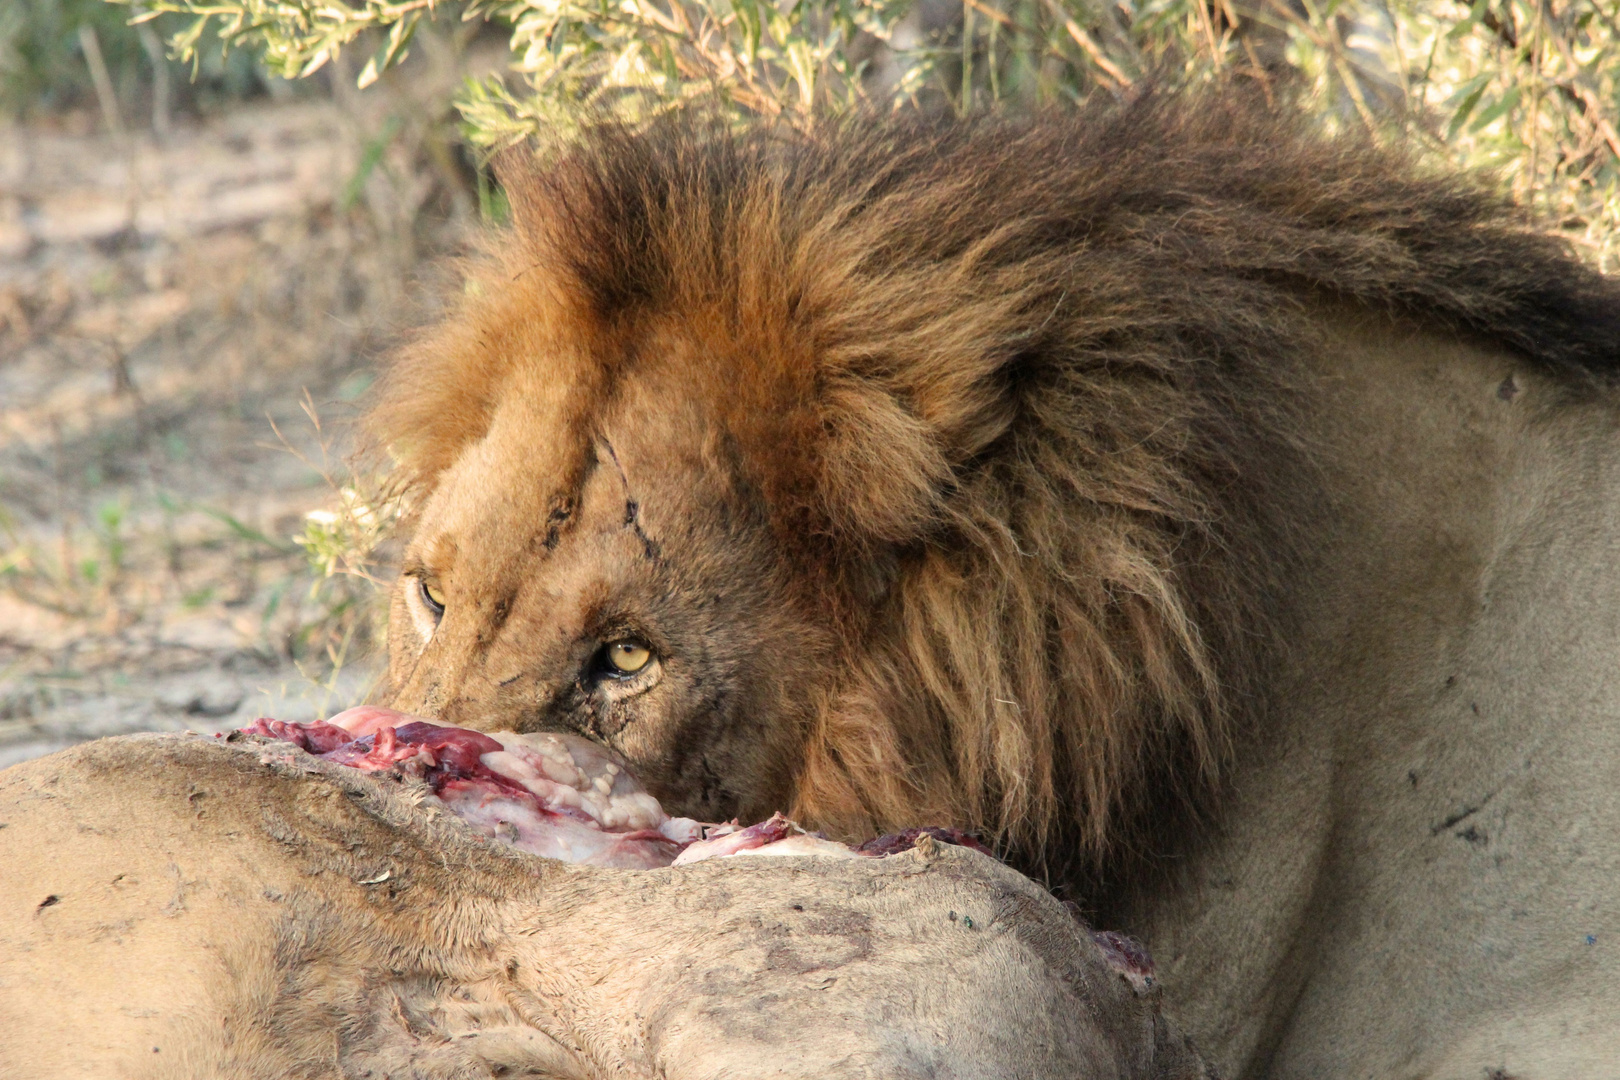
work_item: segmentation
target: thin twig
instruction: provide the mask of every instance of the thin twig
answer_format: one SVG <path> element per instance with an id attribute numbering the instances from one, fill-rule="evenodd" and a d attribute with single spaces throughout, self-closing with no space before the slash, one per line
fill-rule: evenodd
<path id="1" fill-rule="evenodd" d="M 160 142 L 169 136 L 171 125 L 171 101 L 170 76 L 166 53 L 162 42 L 149 22 L 137 25 L 137 35 L 153 69 L 152 131 Z"/>
<path id="2" fill-rule="evenodd" d="M 1114 79 L 1123 87 L 1129 87 L 1135 81 L 1107 56 L 1090 34 L 1073 19 L 1057 0 L 1045 0 L 1046 4 L 1063 25 L 1068 34 L 1087 55 L 1095 65 Z"/>
<path id="3" fill-rule="evenodd" d="M 1015 25 L 1012 19 L 1004 13 L 987 5 L 980 0 L 964 0 L 968 6 L 1003 26 L 1011 28 Z"/>
<path id="4" fill-rule="evenodd" d="M 109 132 L 116 136 L 121 136 L 124 130 L 113 87 L 94 26 L 87 22 L 78 26 L 78 37 L 87 63 L 103 117 Z"/>
<path id="5" fill-rule="evenodd" d="M 1541 105 L 1544 90 L 1541 66 L 1541 54 L 1547 27 L 1542 6 L 1539 2 L 1536 8 L 1536 20 L 1531 29 L 1530 47 L 1526 57 L 1531 69 L 1530 115 L 1528 125 L 1530 159 L 1528 173 L 1523 182 L 1521 192 L 1527 196 L 1533 193 L 1539 172 L 1541 140 L 1539 134 Z M 1526 197 L 1526 212 L 1530 214 L 1530 200 Z"/>
<path id="6" fill-rule="evenodd" d="M 1194 5 L 1198 14 L 1198 22 L 1204 34 L 1210 50 L 1211 59 L 1217 71 L 1221 70 L 1223 66 L 1220 47 L 1215 35 L 1213 20 L 1213 16 L 1204 0 L 1196 0 Z"/>
<path id="7" fill-rule="evenodd" d="M 1254 73 L 1254 77 L 1260 82 L 1268 107 L 1274 107 L 1275 103 L 1270 76 L 1261 62 L 1248 35 L 1244 34 L 1240 38 Z"/>

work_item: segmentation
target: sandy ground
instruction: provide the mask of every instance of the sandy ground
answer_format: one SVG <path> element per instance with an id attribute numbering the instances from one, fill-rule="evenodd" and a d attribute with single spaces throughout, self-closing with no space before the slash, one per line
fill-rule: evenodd
<path id="1" fill-rule="evenodd" d="M 353 417 L 392 334 L 424 308 L 417 279 L 423 256 L 453 247 L 477 218 L 467 178 L 433 140 L 431 111 L 385 94 L 342 105 L 326 100 L 254 105 L 181 129 L 164 141 L 73 132 L 69 126 L 0 129 L 0 767 L 97 736 L 140 730 L 220 730 L 265 714 L 304 720 L 361 700 L 375 684 L 375 586 L 353 578 L 322 579 L 294 539 L 305 532 L 306 515 L 335 505 Z"/>

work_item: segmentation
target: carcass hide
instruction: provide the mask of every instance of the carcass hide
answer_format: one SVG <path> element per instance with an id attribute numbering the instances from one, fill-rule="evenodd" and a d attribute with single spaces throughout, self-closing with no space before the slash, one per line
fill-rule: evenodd
<path id="1" fill-rule="evenodd" d="M 542 859 L 478 834 L 449 815 L 416 779 L 344 768 L 288 745 L 250 737 L 226 744 L 196 736 L 146 735 L 103 740 L 0 772 L 0 1077 L 192 1078 L 372 1077 L 727 1078 L 733 1077 L 1192 1078 L 1208 1075 L 1127 966 L 1040 887 L 981 853 L 924 839 L 912 850 L 881 858 L 721 858 L 661 869 L 610 869 Z"/>

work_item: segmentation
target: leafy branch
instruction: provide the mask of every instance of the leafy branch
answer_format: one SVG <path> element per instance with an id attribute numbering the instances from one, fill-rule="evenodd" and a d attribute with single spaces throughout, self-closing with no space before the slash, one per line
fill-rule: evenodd
<path id="1" fill-rule="evenodd" d="M 367 51 L 361 86 L 404 59 L 421 20 L 454 17 L 501 25 L 511 41 L 509 73 L 468 84 L 458 102 L 468 140 L 479 146 L 567 139 L 583 116 L 612 115 L 631 122 L 699 101 L 720 102 L 738 115 L 764 115 L 795 123 L 818 113 L 932 101 L 961 111 L 1035 107 L 1102 93 L 1122 95 L 1148 77 L 1161 85 L 1237 77 L 1299 89 L 1327 126 L 1356 122 L 1383 134 L 1404 128 L 1454 163 L 1495 168 L 1535 209 L 1561 223 L 1603 265 L 1620 255 L 1620 0 L 1161 0 L 290 0 L 146 0 L 138 19 L 170 11 L 192 16 L 187 29 L 170 40 L 177 56 L 193 56 L 209 25 L 228 44 L 260 48 L 270 68 L 289 77 L 308 75 L 351 46 Z"/>
<path id="2" fill-rule="evenodd" d="M 344 48 L 369 31 L 385 31 L 383 41 L 363 68 L 357 84 L 363 88 L 376 80 L 382 72 L 405 59 L 411 39 L 424 15 L 431 17 L 437 7 L 451 7 L 443 0 L 363 0 L 357 7 L 344 0 L 219 0 L 110 0 L 139 8 L 131 22 L 141 24 L 169 12 L 193 17 L 188 27 L 170 38 L 169 46 L 176 55 L 195 61 L 198 47 L 211 23 L 225 47 L 246 45 L 262 47 L 263 61 L 270 70 L 288 79 L 307 77 L 320 69 Z"/>

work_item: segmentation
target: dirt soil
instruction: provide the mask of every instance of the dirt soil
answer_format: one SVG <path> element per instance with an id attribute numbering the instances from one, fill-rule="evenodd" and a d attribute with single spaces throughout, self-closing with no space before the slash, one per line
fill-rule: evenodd
<path id="1" fill-rule="evenodd" d="M 423 257 L 454 248 L 478 220 L 471 178 L 445 150 L 443 112 L 386 89 L 357 103 L 318 99 L 253 105 L 176 131 L 160 145 L 148 137 L 96 135 L 72 116 L 50 127 L 0 127 L 0 767 L 91 738 L 140 730 L 224 730 L 263 715 L 309 720 L 362 700 L 374 686 L 377 589 L 367 582 L 315 571 L 298 539 L 341 501 L 350 426 L 379 357 L 402 326 L 423 313 Z M 415 90 L 428 97 L 443 88 L 416 72 Z"/>

